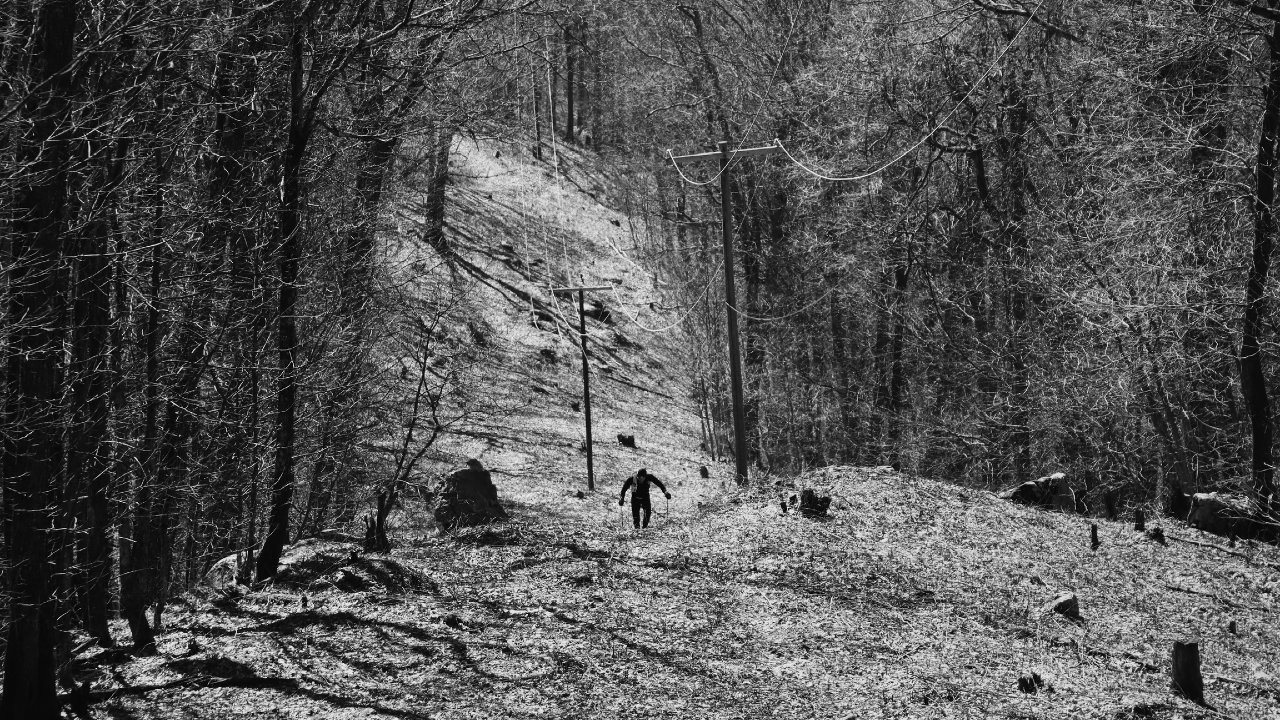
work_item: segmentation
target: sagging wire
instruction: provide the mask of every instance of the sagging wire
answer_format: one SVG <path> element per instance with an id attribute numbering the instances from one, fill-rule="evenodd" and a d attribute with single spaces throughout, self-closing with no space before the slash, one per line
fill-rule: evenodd
<path id="1" fill-rule="evenodd" d="M 774 143 L 796 166 L 818 179 L 836 182 L 865 180 L 881 173 L 900 162 L 925 143 L 947 124 L 950 119 L 984 82 L 997 70 L 1005 56 L 1017 42 L 1045 1 L 1041 0 L 1026 18 L 1027 19 L 988 67 L 964 95 L 943 117 L 932 130 L 922 136 L 913 144 L 897 156 L 875 169 L 858 175 L 843 177 L 827 175 L 809 167 L 799 160 L 784 146 L 780 140 L 775 138 Z"/>
<path id="2" fill-rule="evenodd" d="M 785 39 L 769 81 L 764 97 L 768 97 L 776 84 L 777 76 L 795 32 L 796 24 L 793 20 Z M 717 171 L 715 175 L 708 180 L 702 182 L 694 181 L 683 172 L 675 161 L 672 149 L 667 149 L 667 155 L 676 171 L 683 181 L 693 186 L 704 186 L 716 182 L 722 174 L 733 163 L 733 159 Z M 746 124 L 742 133 L 743 141 L 749 136 L 751 128 L 757 121 L 762 110 L 762 104 L 757 106 L 755 112 Z"/>

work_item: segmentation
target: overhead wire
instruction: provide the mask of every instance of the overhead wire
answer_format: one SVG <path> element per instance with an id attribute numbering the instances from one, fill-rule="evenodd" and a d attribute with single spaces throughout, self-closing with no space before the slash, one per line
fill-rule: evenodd
<path id="1" fill-rule="evenodd" d="M 1044 3 L 1040 0 L 1020 27 L 969 89 L 942 117 L 929 132 L 924 134 L 909 147 L 890 160 L 870 171 L 852 176 L 836 176 L 823 173 L 810 167 L 796 157 L 779 138 L 774 138 L 774 145 L 797 167 L 818 179 L 835 182 L 864 180 L 876 176 L 905 159 L 937 133 L 1000 66 L 1005 57 L 1017 43 Z M 704 181 L 693 180 L 682 171 L 672 152 L 669 148 L 667 154 L 681 180 L 693 186 L 706 186 L 716 181 L 733 163 L 732 154 L 729 162 L 723 163 L 715 175 Z M 831 294 L 833 289 L 829 289 L 818 298 L 802 307 L 784 315 L 776 316 L 752 316 L 735 307 L 739 315 L 750 320 L 765 321 L 785 319 L 802 313 L 822 302 Z M 668 330 L 683 322 L 684 318 L 665 328 L 647 328 L 634 317 L 624 311 L 632 321 L 642 328 L 657 332 Z M 770 81 L 774 81 L 780 65 L 780 60 Z"/>
<path id="2" fill-rule="evenodd" d="M 684 323 L 693 312 L 696 306 L 690 305 L 688 310 L 676 321 L 667 325 L 658 327 L 649 327 L 640 322 L 638 314 L 634 315 L 626 311 L 615 287 L 613 293 L 624 313 L 634 324 L 646 331 L 658 333 L 667 332 Z M 732 156 L 729 162 L 725 163 L 710 179 L 700 182 L 689 178 L 680 168 L 674 157 L 672 150 L 668 148 L 667 155 L 681 180 L 693 186 L 706 186 L 718 180 L 721 176 L 733 163 Z M 796 24 L 793 20 L 790 26 L 767 85 L 766 96 L 771 93 L 787 51 L 796 31 Z M 756 109 L 744 127 L 742 135 L 744 139 L 750 134 L 750 130 L 759 118 L 763 108 L 763 102 Z M 708 292 L 723 268 L 723 257 L 717 264 L 716 270 L 709 274 L 708 279 L 703 288 L 702 293 Z M 611 242 L 611 247 L 621 256 L 634 265 L 639 266 Z M 739 221 L 735 233 L 741 230 L 747 218 L 743 217 Z"/>
<path id="3" fill-rule="evenodd" d="M 1040 0 L 1019 29 L 983 73 L 973 84 L 965 94 L 942 118 L 929 132 L 923 135 L 913 144 L 897 156 L 873 170 L 855 176 L 841 177 L 827 175 L 807 166 L 793 155 L 782 143 L 780 139 L 775 138 L 774 143 L 796 166 L 818 179 L 836 182 L 865 180 L 881 173 L 904 159 L 926 142 L 945 126 L 950 119 L 973 94 L 997 69 L 1006 55 L 1017 42 L 1045 1 Z"/>
<path id="4" fill-rule="evenodd" d="M 675 159 L 672 149 L 668 148 L 667 155 L 676 171 L 683 181 L 693 186 L 705 186 L 717 181 L 734 161 L 731 152 L 729 162 L 724 164 L 710 179 L 701 182 L 693 180 L 683 173 Z M 795 33 L 796 24 L 793 20 L 788 31 L 766 89 L 765 97 L 769 96 L 776 83 L 777 76 Z M 742 134 L 742 143 L 744 144 L 752 126 L 756 123 L 763 108 L 763 101 L 757 107 L 752 116 L 744 127 Z M 743 148 L 741 143 L 735 151 Z"/>
<path id="5" fill-rule="evenodd" d="M 616 285 L 612 290 L 619 307 L 632 323 L 644 330 L 656 333 L 663 333 L 668 332 L 683 323 L 692 315 L 696 308 L 696 304 L 691 304 L 678 320 L 667 325 L 658 327 L 650 327 L 640 322 L 638 314 L 634 315 L 626 311 L 625 304 L 617 293 Z M 715 270 L 708 274 L 707 280 L 699 294 L 706 294 L 719 277 L 724 266 L 724 260 L 722 256 L 717 263 Z M 738 220 L 736 227 L 733 231 L 735 235 L 740 232 L 747 219 L 745 215 Z M 752 201 L 758 188 L 752 188 L 748 202 Z"/>
<path id="6" fill-rule="evenodd" d="M 614 286 L 611 290 L 618 307 L 631 323 L 645 331 L 653 333 L 666 333 L 684 323 L 695 310 L 696 305 L 690 305 L 686 311 L 676 320 L 666 325 L 650 327 L 641 322 L 638 313 L 634 315 L 626 309 L 626 304 L 618 292 L 618 287 Z M 717 272 L 723 267 L 722 259 L 717 265 L 716 271 L 710 273 L 708 280 L 701 292 L 707 292 L 715 281 Z"/>
<path id="7" fill-rule="evenodd" d="M 924 134 L 913 144 L 893 158 L 872 170 L 853 176 L 834 176 L 813 169 L 797 158 L 777 137 L 773 144 L 797 167 L 818 179 L 835 182 L 864 180 L 876 176 L 905 159 L 937 133 L 1001 65 L 1004 58 L 1017 43 L 1045 1 L 1040 0 L 1024 22 L 970 88 L 942 117 L 929 132 Z M 692 307 L 677 320 L 664 326 L 646 326 L 638 317 L 627 310 L 616 286 L 611 289 L 618 307 L 631 322 L 645 331 L 658 333 L 667 332 L 682 324 L 693 311 Z M 705 186 L 717 181 L 734 162 L 732 157 L 718 169 L 715 175 L 704 181 L 694 180 L 684 173 L 676 161 L 672 149 L 667 149 L 667 155 L 682 181 L 694 186 Z M 735 307 L 738 316 L 757 321 L 774 321 L 796 316 L 823 302 L 833 291 L 829 288 L 822 295 L 803 307 L 783 315 L 773 316 L 752 316 Z M 611 249 L 625 260 L 638 267 L 636 263 L 611 241 Z M 775 82 L 784 54 L 780 55 L 770 79 L 770 87 Z M 715 280 L 716 274 L 712 272 L 704 289 L 708 289 Z M 747 127 L 754 124 L 760 112 L 758 107 Z M 793 25 L 784 44 L 789 44 L 794 31 Z M 723 268 L 723 259 L 717 264 L 717 269 Z M 745 217 L 737 223 L 740 230 Z"/>

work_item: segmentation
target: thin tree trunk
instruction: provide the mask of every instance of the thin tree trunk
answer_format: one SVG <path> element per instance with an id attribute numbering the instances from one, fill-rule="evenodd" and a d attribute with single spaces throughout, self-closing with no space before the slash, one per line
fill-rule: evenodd
<path id="1" fill-rule="evenodd" d="M 890 375 L 888 383 L 888 418 L 889 424 L 888 435 L 890 463 L 896 467 L 900 462 L 900 447 L 906 376 L 903 360 L 906 324 L 904 306 L 909 283 L 911 267 L 910 251 L 906 265 L 895 269 L 894 299 L 891 313 L 893 325 L 890 344 Z"/>
<path id="2" fill-rule="evenodd" d="M 553 148 L 558 126 L 557 113 L 557 96 L 556 89 L 557 81 L 555 75 L 555 58 L 550 38 L 544 39 L 548 109 L 550 128 L 550 134 L 553 140 Z"/>
<path id="3" fill-rule="evenodd" d="M 122 526 L 120 597 L 122 613 L 128 623 L 135 649 L 146 652 L 155 652 L 155 636 L 144 612 L 155 596 L 158 555 L 156 504 L 160 406 L 159 359 L 162 309 L 161 286 L 164 265 L 168 262 L 162 243 L 152 242 L 153 247 L 150 269 L 149 307 L 142 338 L 145 369 L 143 437 L 132 497 L 133 507 Z M 153 233 L 158 236 L 163 211 L 160 178 L 156 178 Z"/>
<path id="4" fill-rule="evenodd" d="M 1271 261 L 1276 223 L 1273 211 L 1277 163 L 1277 139 L 1280 134 L 1280 23 L 1273 23 L 1269 46 L 1270 67 L 1263 102 L 1263 113 L 1256 162 L 1256 185 L 1253 205 L 1254 233 L 1251 265 L 1247 279 L 1240 356 L 1241 391 L 1251 424 L 1252 454 L 1251 472 L 1254 497 L 1259 504 L 1272 500 L 1274 467 L 1272 450 L 1273 430 L 1261 348 L 1261 337 L 1266 321 L 1265 287 Z"/>
<path id="5" fill-rule="evenodd" d="M 542 160 L 543 156 L 542 147 L 542 95 L 540 87 L 541 84 L 537 76 L 536 64 L 530 63 L 531 70 L 533 74 L 532 90 L 533 98 L 533 110 L 535 137 L 534 155 L 536 160 Z"/>
<path id="6" fill-rule="evenodd" d="M 830 294 L 829 303 L 832 358 L 841 421 L 843 442 L 837 454 L 841 458 L 849 457 L 849 445 L 855 436 L 852 396 L 850 373 L 848 317 L 844 310 L 840 295 L 835 286 L 836 282 L 834 278 L 829 281 L 828 287 Z"/>
<path id="7" fill-rule="evenodd" d="M 576 48 L 573 28 L 575 24 L 571 23 L 565 27 L 563 32 L 565 56 L 566 81 L 565 85 L 566 107 L 564 131 L 564 136 L 566 143 L 573 143 L 575 139 L 575 98 L 576 92 L 575 75 Z"/>

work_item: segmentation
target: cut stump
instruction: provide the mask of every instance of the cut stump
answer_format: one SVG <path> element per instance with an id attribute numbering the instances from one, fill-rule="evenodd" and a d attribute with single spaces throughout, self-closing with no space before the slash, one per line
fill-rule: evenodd
<path id="1" fill-rule="evenodd" d="M 1174 692 L 1191 701 L 1201 705 L 1205 705 L 1202 677 L 1200 667 L 1200 655 L 1197 643 L 1185 643 L 1175 641 L 1172 652 L 1171 685 Z"/>

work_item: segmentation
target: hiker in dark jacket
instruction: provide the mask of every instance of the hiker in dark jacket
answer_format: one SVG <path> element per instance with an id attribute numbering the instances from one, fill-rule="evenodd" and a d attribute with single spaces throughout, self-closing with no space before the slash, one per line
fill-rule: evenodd
<path id="1" fill-rule="evenodd" d="M 628 478 L 623 485 L 619 501 L 619 506 L 623 505 L 628 489 L 632 489 L 631 502 L 631 507 L 634 525 L 637 529 L 648 526 L 650 520 L 651 508 L 649 489 L 650 484 L 656 485 L 663 493 L 666 498 L 670 499 L 671 495 L 657 478 L 647 473 L 646 469 L 642 468 L 633 476 Z M 640 516 L 643 509 L 643 520 Z"/>

